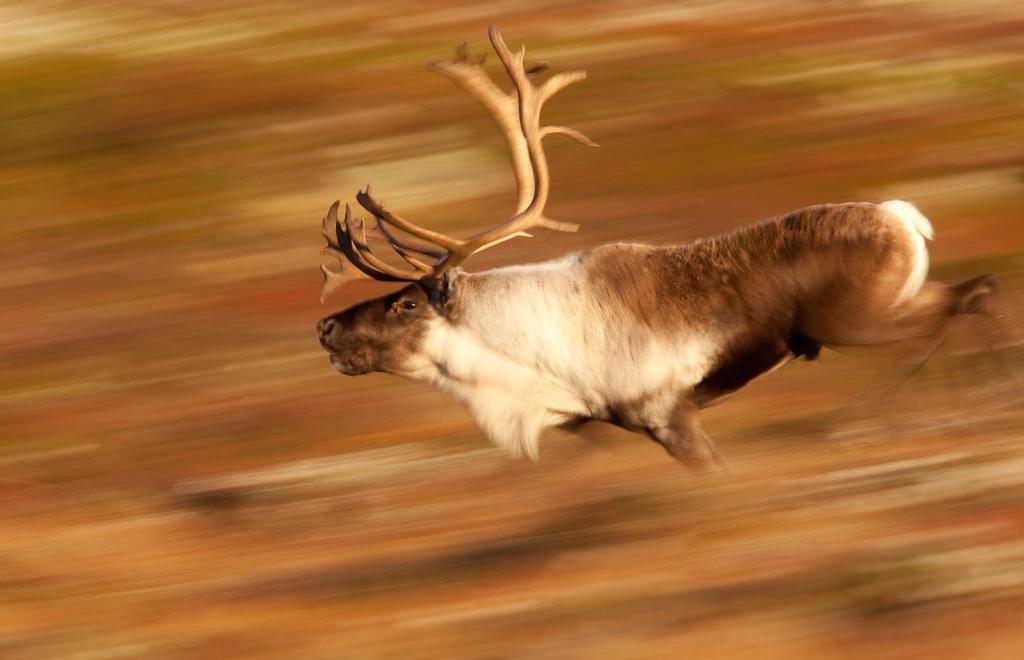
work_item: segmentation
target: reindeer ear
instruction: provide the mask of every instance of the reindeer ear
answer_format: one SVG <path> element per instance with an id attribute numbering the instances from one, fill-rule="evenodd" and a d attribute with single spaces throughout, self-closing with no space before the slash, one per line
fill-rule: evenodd
<path id="1" fill-rule="evenodd" d="M 436 278 L 430 277 L 425 277 L 420 280 L 420 284 L 426 293 L 432 305 L 436 308 L 442 308 L 447 305 L 454 292 L 454 288 L 458 271 L 457 269 L 452 271 L 448 271 Z"/>

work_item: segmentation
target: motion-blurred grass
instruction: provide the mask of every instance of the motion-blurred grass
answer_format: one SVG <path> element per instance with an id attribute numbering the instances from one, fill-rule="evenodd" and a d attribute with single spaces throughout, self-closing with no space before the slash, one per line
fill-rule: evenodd
<path id="1" fill-rule="evenodd" d="M 822 365 L 793 365 L 706 414 L 733 469 L 728 477 L 691 476 L 642 438 L 608 431 L 597 441 L 552 434 L 537 466 L 510 462 L 492 450 L 459 406 L 441 394 L 382 375 L 343 380 L 327 368 L 312 327 L 325 312 L 390 289 L 382 284 L 355 285 L 324 307 L 317 305 L 319 219 L 334 198 L 350 199 L 368 180 L 393 207 L 431 227 L 462 234 L 496 223 L 513 198 L 502 142 L 477 105 L 422 67 L 465 41 L 482 53 L 489 22 L 557 70 L 585 68 L 590 78 L 551 101 L 546 121 L 578 127 L 603 146 L 596 151 L 552 140 L 553 217 L 583 224 L 578 235 L 544 235 L 480 255 L 473 268 L 544 258 L 618 239 L 676 243 L 816 202 L 901 198 L 916 202 L 936 225 L 933 274 L 953 278 L 991 271 L 1003 277 L 1010 327 L 1019 326 L 1024 168 L 1024 9 L 1016 2 L 585 2 L 512 4 L 269 2 L 13 2 L 0 6 L 0 199 L 0 297 L 0 657 L 782 657 L 1001 657 L 1024 641 L 1019 619 L 1024 592 L 1021 420 L 1014 410 L 994 412 L 970 351 L 977 329 L 963 328 L 949 354 L 901 394 L 835 430 L 833 410 L 893 354 L 826 355 Z"/>

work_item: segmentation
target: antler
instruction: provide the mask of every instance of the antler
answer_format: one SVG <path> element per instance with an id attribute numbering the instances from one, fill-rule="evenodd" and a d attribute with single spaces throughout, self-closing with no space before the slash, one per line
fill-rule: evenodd
<path id="1" fill-rule="evenodd" d="M 364 279 L 387 281 L 410 281 L 406 272 L 391 266 L 374 255 L 366 240 L 361 219 L 354 225 L 352 220 L 350 207 L 346 204 L 344 221 L 339 221 L 337 211 L 341 201 L 334 201 L 323 220 L 322 231 L 327 243 L 321 252 L 337 258 L 341 267 L 340 271 L 332 271 L 321 263 L 321 271 L 324 277 L 320 294 L 321 303 L 330 294 L 349 282 Z M 359 230 L 359 240 L 353 238 L 353 226 Z"/>
<path id="2" fill-rule="evenodd" d="M 465 239 L 457 239 L 412 223 L 391 211 L 372 195 L 370 186 L 356 194 L 357 202 L 376 218 L 377 224 L 370 236 L 379 235 L 413 270 L 398 269 L 379 259 L 371 250 L 361 221 L 353 222 L 347 206 L 344 225 L 337 218 L 337 201 L 324 219 L 324 234 L 328 241 L 326 252 L 338 257 L 343 269 L 337 274 L 322 266 L 325 276 L 321 294 L 321 300 L 348 281 L 355 279 L 375 279 L 391 281 L 412 281 L 428 277 L 438 277 L 476 253 L 515 237 L 532 237 L 527 231 L 537 226 L 559 231 L 576 231 L 579 225 L 555 221 L 543 215 L 549 192 L 549 171 L 541 140 L 548 135 L 564 135 L 588 146 L 598 146 L 577 130 L 561 126 L 540 127 L 540 113 L 544 103 L 560 90 L 586 77 L 583 71 L 558 73 L 537 86 L 528 80 L 527 75 L 547 69 L 546 63 L 525 67 L 525 48 L 513 54 L 508 48 L 498 30 L 491 26 L 488 38 L 515 87 L 512 92 L 505 92 L 496 86 L 481 66 L 483 58 L 472 58 L 463 44 L 454 61 L 433 63 L 429 68 L 442 74 L 479 101 L 493 117 L 510 151 L 517 189 L 515 213 L 512 217 L 490 229 Z M 405 241 L 396 236 L 388 227 L 398 229 L 431 245 Z M 413 255 L 432 258 L 434 263 L 428 265 Z"/>

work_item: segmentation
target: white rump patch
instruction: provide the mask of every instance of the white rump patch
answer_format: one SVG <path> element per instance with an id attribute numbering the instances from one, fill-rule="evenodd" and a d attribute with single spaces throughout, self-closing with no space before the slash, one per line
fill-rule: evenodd
<path id="1" fill-rule="evenodd" d="M 898 305 L 914 297 L 920 290 L 927 276 L 929 265 L 929 259 L 925 239 L 932 240 L 934 236 L 934 230 L 929 220 L 911 203 L 900 200 L 891 200 L 878 204 L 879 208 L 904 225 L 914 248 L 914 261 L 910 274 L 893 305 Z"/>
<path id="2" fill-rule="evenodd" d="M 905 223 L 912 229 L 928 240 L 934 240 L 934 230 L 929 220 L 911 203 L 900 200 L 890 200 L 879 204 L 879 207 L 895 216 Z"/>

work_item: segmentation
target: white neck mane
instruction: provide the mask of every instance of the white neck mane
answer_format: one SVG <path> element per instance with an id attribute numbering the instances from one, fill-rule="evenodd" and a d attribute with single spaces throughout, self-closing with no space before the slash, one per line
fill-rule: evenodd
<path id="1" fill-rule="evenodd" d="M 676 340 L 654 339 L 627 310 L 606 306 L 588 288 L 583 255 L 575 254 L 547 262 L 498 269 L 460 277 L 456 284 L 456 320 L 438 319 L 432 321 L 423 342 L 418 368 L 410 376 L 437 385 L 463 400 L 492 441 L 512 453 L 537 457 L 537 438 L 542 430 L 581 417 L 605 417 L 619 403 L 643 401 L 638 408 L 656 415 L 673 404 L 679 388 L 692 386 L 702 378 L 713 357 L 715 343 L 696 333 L 681 332 Z M 643 426 L 643 419 L 625 420 Z"/>

